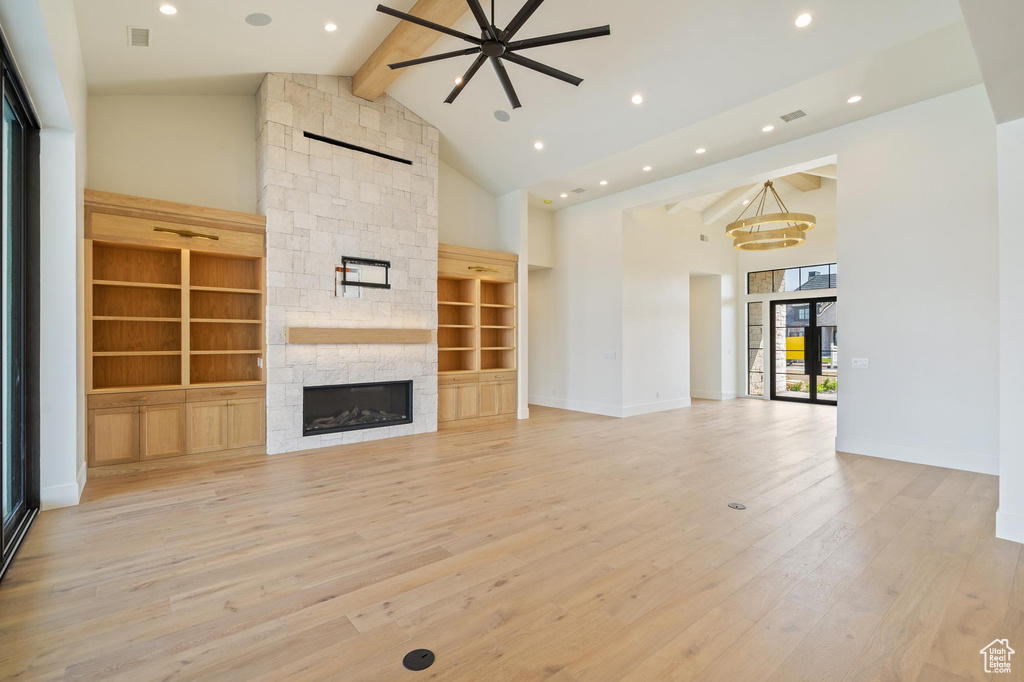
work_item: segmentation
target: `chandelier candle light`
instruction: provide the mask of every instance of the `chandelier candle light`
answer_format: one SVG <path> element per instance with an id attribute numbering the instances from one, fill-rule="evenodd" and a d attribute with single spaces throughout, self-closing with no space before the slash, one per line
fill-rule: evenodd
<path id="1" fill-rule="evenodd" d="M 773 187 L 773 183 L 769 180 L 754 199 L 750 202 L 735 221 L 726 226 L 726 234 L 735 240 L 734 246 L 738 250 L 754 251 L 780 249 L 802 245 L 806 240 L 805 233 L 815 227 L 816 219 L 812 214 L 790 212 Z M 773 197 L 780 211 L 773 213 L 764 213 L 769 196 Z M 744 219 L 744 214 L 753 207 L 755 213 L 751 216 Z M 782 224 L 786 226 L 761 230 L 762 226 L 773 226 Z"/>

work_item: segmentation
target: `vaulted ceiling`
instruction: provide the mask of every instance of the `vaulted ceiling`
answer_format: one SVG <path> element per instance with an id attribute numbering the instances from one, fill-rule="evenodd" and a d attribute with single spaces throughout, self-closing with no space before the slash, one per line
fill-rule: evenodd
<path id="1" fill-rule="evenodd" d="M 640 4 L 610 0 L 546 0 L 521 33 L 522 38 L 610 23 L 612 36 L 532 50 L 530 56 L 586 79 L 577 88 L 510 64 L 509 71 L 524 106 L 502 124 L 493 113 L 511 108 L 492 70 L 482 70 L 454 105 L 443 104 L 456 76 L 464 73 L 472 56 L 407 69 L 387 92 L 442 130 L 442 159 L 497 194 L 522 188 L 561 207 L 718 161 L 981 82 L 957 0 L 729 0 L 646 0 Z M 266 70 L 352 75 L 398 22 L 375 11 L 376 0 L 232 0 L 170 0 L 180 11 L 170 18 L 156 12 L 156 3 L 133 0 L 75 0 L 91 93 L 204 94 L 251 94 Z M 153 46 L 144 51 L 127 48 L 126 26 L 151 27 Z M 508 22 L 522 0 L 496 0 L 497 22 Z M 243 17 L 255 10 L 270 15 L 274 22 L 260 29 L 246 24 Z M 427 54 L 462 48 L 459 40 L 443 36 Z M 467 33 L 480 32 L 469 12 L 454 25 Z M 796 29 L 793 19 L 806 10 L 815 16 L 809 28 Z M 800 108 L 809 116 L 786 125 L 778 117 Z M 406 12 L 413 0 L 386 0 L 385 4 Z M 848 106 L 847 97 L 861 93 L 863 102 Z M 646 100 L 639 107 L 630 100 L 638 92 Z M 333 34 L 323 30 L 328 21 L 339 25 Z M 537 140 L 545 142 L 543 152 L 533 149 Z M 772 133 L 760 132 L 769 123 L 776 127 Z"/>

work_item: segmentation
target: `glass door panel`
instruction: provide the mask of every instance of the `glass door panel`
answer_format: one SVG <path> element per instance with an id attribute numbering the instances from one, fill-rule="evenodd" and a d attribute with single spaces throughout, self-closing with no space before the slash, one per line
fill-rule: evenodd
<path id="1" fill-rule="evenodd" d="M 772 399 L 836 403 L 838 393 L 838 367 L 837 314 L 835 298 L 798 301 L 776 301 L 771 303 L 771 316 L 773 348 L 771 375 L 772 379 L 771 394 Z"/>
<path id="2" fill-rule="evenodd" d="M 808 370 L 808 349 L 807 342 L 811 316 L 811 304 L 807 302 L 773 303 L 774 341 L 774 372 L 773 397 L 782 397 L 799 400 L 810 400 L 810 376 Z"/>

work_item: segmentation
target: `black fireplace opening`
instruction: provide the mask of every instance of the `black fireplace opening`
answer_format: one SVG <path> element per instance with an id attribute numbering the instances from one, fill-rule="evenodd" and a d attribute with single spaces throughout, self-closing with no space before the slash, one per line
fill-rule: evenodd
<path id="1" fill-rule="evenodd" d="M 304 387 L 303 402 L 303 436 L 308 436 L 413 423 L 413 381 L 398 381 L 311 387 Z"/>

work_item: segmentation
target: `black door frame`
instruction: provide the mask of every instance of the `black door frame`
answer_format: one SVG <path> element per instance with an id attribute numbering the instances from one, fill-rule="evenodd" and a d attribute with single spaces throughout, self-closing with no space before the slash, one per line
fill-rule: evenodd
<path id="1" fill-rule="evenodd" d="M 782 299 L 769 301 L 770 333 L 769 341 L 771 350 L 770 361 L 769 399 L 806 404 L 827 405 L 838 405 L 838 397 L 834 400 L 820 400 L 817 396 L 817 379 L 821 374 L 819 327 L 817 323 L 817 303 L 830 302 L 837 302 L 837 296 L 797 299 Z M 809 304 L 809 318 L 807 328 L 814 338 L 811 345 L 805 332 L 805 368 L 809 386 L 809 395 L 807 399 L 776 396 L 776 326 L 775 305 Z M 813 358 L 809 357 L 809 348 L 813 350 Z"/>
<path id="2" fill-rule="evenodd" d="M 23 509 L 5 526 L 0 518 L 0 580 L 4 576 L 39 510 L 40 502 L 39 401 L 39 377 L 40 261 L 40 146 L 39 123 L 7 47 L 0 33 L 0 108 L 5 100 L 11 104 L 25 132 L 24 144 L 16 163 L 20 176 L 16 191 L 20 196 L 20 210 L 11 228 L 21 230 L 16 236 L 17 252 L 13 256 L 20 291 L 13 303 L 20 321 L 14 352 L 19 354 L 21 377 L 18 393 L 14 398 L 19 404 L 16 409 L 17 423 L 12 431 L 17 431 L 16 447 L 21 451 L 24 476 Z M 3 461 L 0 457 L 0 476 L 5 475 Z M 0 381 L 4 376 L 5 368 L 0 367 Z M 5 182 L 0 164 L 0 183 Z"/>

